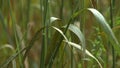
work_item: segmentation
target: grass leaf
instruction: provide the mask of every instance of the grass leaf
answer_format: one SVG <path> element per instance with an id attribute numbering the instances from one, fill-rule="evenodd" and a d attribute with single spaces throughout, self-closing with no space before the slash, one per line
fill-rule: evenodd
<path id="1" fill-rule="evenodd" d="M 83 51 L 85 48 L 85 40 L 84 36 L 78 27 L 72 24 L 71 23 L 68 29 L 72 31 L 74 34 L 75 32 L 75 34 L 79 39 L 80 40 L 83 47 Z"/>
<path id="2" fill-rule="evenodd" d="M 55 17 L 51 17 L 50 19 L 50 23 L 54 22 L 55 21 L 60 20 L 60 19 Z"/>
<path id="3" fill-rule="evenodd" d="M 115 49 L 116 47 L 116 50 L 120 50 L 117 48 L 120 48 L 119 43 L 114 34 L 112 30 L 107 22 L 101 13 L 95 9 L 91 8 L 88 8 L 89 11 L 92 12 L 92 13 L 95 17 L 100 25 L 102 27 L 108 38 L 109 41 L 110 39 L 110 41 L 114 46 Z M 115 46 L 116 44 L 118 46 Z M 119 52 L 118 51 L 118 53 L 119 53 Z"/>

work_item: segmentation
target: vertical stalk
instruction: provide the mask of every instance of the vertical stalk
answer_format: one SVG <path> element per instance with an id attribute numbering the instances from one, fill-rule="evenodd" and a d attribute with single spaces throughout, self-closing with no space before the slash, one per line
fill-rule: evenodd
<path id="1" fill-rule="evenodd" d="M 31 0 L 27 0 L 27 18 L 25 26 L 27 29 L 27 25 L 29 21 L 30 15 L 30 8 Z"/>
<path id="2" fill-rule="evenodd" d="M 28 28 L 27 26 L 29 22 L 30 14 L 30 10 L 31 0 L 27 0 L 27 5 L 26 18 L 27 18 L 25 24 L 25 30 L 26 28 L 25 37 L 25 41 L 27 42 L 27 38 Z M 27 44 L 27 43 L 26 43 L 26 44 Z"/>
<path id="3" fill-rule="evenodd" d="M 73 15 L 73 14 L 74 10 L 73 12 L 75 5 L 74 4 L 74 0 L 71 0 L 71 4 L 70 2 L 71 8 L 71 15 Z M 73 68 L 73 47 L 71 45 L 71 68 Z"/>
<path id="4" fill-rule="evenodd" d="M 10 12 L 10 16 L 12 21 L 12 25 L 13 29 L 12 27 L 14 34 L 15 40 L 17 47 L 17 51 L 20 52 L 20 44 L 19 39 L 17 35 L 16 28 L 15 20 L 12 13 L 13 13 L 12 10 L 12 9 L 11 5 L 10 0 L 8 0 L 8 5 L 10 9 L 9 8 Z M 19 59 L 20 67 L 23 68 L 22 59 L 22 54 L 19 54 Z"/>
<path id="5" fill-rule="evenodd" d="M 40 68 L 45 68 L 45 54 L 47 43 L 47 29 L 44 29 L 42 33 L 43 33 L 42 40 L 43 38 L 42 46 L 41 55 L 40 64 Z M 39 4 L 43 3 L 44 10 L 42 11 L 43 15 L 43 20 L 42 18 L 43 22 L 43 23 L 44 28 L 47 24 L 46 21 L 47 23 L 46 18 L 47 20 L 47 16 L 48 4 L 48 0 L 44 0 L 42 1 L 43 0 L 39 1 L 42 2 Z M 42 5 L 41 4 L 41 6 L 42 6 Z M 42 9 L 42 8 L 41 7 L 41 9 Z"/>
<path id="6" fill-rule="evenodd" d="M 111 22 L 110 25 L 112 29 L 113 27 L 113 2 L 114 1 L 110 0 L 110 18 Z M 113 65 L 112 63 L 112 68 L 115 68 L 115 63 L 116 55 L 115 57 L 114 47 L 112 45 L 112 59 Z"/>
<path id="7" fill-rule="evenodd" d="M 61 20 L 63 20 L 63 12 L 64 0 L 61 0 L 60 12 L 59 15 Z"/>
<path id="8" fill-rule="evenodd" d="M 27 20 L 26 18 L 24 26 L 25 30 L 25 37 L 24 38 L 26 46 L 27 44 L 27 40 L 28 30 L 28 26 L 27 26 L 29 22 L 30 14 L 30 12 L 31 0 L 27 0 L 27 7 L 26 16 Z M 22 58 L 23 62 L 23 64 L 25 60 L 27 55 L 26 54 L 25 52 L 23 59 Z M 22 16 L 22 20 L 24 20 L 23 15 Z M 21 7 L 22 5 L 22 0 L 21 1 Z M 22 14 L 22 10 L 21 8 L 21 12 Z M 25 67 L 25 66 L 24 65 L 24 67 Z"/>
<path id="9" fill-rule="evenodd" d="M 0 17 L 1 23 L 5 32 L 6 35 L 8 39 L 9 44 L 12 44 L 13 46 L 13 42 L 10 36 L 6 26 L 5 25 L 4 16 L 3 16 L 0 8 Z"/>
<path id="10" fill-rule="evenodd" d="M 85 15 L 81 15 L 81 23 L 80 27 L 84 34 L 85 34 L 85 29 L 84 31 L 85 25 Z M 85 57 L 85 52 L 86 46 L 84 45 L 82 45 L 83 50 L 82 48 L 83 52 L 82 50 L 82 59 L 86 58 Z M 85 0 L 81 0 L 81 9 L 84 9 L 85 7 Z M 86 68 L 86 65 L 84 60 L 82 60 L 82 67 L 85 68 Z M 84 13 L 83 12 L 83 14 L 84 14 Z"/>

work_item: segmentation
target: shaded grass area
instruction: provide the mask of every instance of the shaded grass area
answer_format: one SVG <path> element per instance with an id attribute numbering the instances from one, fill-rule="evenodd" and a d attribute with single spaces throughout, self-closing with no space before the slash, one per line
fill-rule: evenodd
<path id="1" fill-rule="evenodd" d="M 120 30 L 120 19 L 119 4 L 119 0 L 86 0 L 88 1 L 82 0 L 1 0 L 0 3 L 0 68 L 4 68 L 8 67 L 13 68 L 89 68 L 111 68 L 111 67 L 115 68 L 119 68 L 120 66 L 120 33 L 119 28 Z"/>

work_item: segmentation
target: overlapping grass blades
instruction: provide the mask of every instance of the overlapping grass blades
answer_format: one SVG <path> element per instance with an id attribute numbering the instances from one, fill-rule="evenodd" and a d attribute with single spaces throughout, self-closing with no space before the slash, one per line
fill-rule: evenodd
<path id="1" fill-rule="evenodd" d="M 52 65 L 53 63 L 53 60 L 55 59 L 56 55 L 58 53 L 59 48 L 61 44 L 62 43 L 63 37 L 61 36 L 59 37 L 59 41 L 58 42 L 56 42 L 54 44 L 52 44 L 53 45 L 52 47 L 54 48 L 50 50 L 54 50 L 54 52 L 52 53 L 49 51 L 49 53 L 47 54 L 48 55 L 46 59 L 46 63 L 48 65 L 48 67 L 50 67 L 51 68 Z M 71 24 L 71 22 L 73 22 L 73 20 L 75 19 L 76 16 L 78 16 L 85 9 L 81 10 L 75 13 L 70 17 L 70 19 L 68 20 L 67 25 L 63 32 L 65 35 L 69 27 L 69 25 Z M 52 55 L 50 56 L 50 52 Z M 48 64 L 50 64 L 48 65 Z M 59 36 L 59 35 L 58 35 Z M 48 55 L 49 54 L 49 55 Z M 50 66 L 49 66 L 50 65 Z"/>
<path id="2" fill-rule="evenodd" d="M 69 26 L 71 27 L 71 30 L 75 33 L 77 32 L 74 30 L 77 30 L 72 28 L 73 26 L 70 26 L 70 21 L 71 23 L 74 19 L 74 18 L 84 11 L 88 10 L 88 11 L 92 12 L 98 22 L 103 29 L 103 30 L 109 39 L 116 49 L 118 51 L 119 51 L 118 47 L 119 49 L 119 44 L 113 32 L 112 31 L 112 30 L 108 24 L 103 16 L 100 12 L 93 8 L 86 8 L 88 9 L 84 9 L 77 12 L 72 15 L 65 29 L 65 33 L 63 32 L 64 35 L 69 28 L 70 30 Z M 78 34 L 76 34 L 80 40 L 83 46 L 84 45 L 85 47 L 85 39 L 83 38 L 83 34 L 81 38 Z M 57 19 L 58 18 L 54 19 L 57 20 Z M 63 40 L 62 38 L 61 40 Z M 60 43 L 61 43 L 61 42 L 60 41 Z M 83 47 L 83 49 L 84 49 L 84 48 Z"/>
<path id="3" fill-rule="evenodd" d="M 101 10 L 104 10 L 104 8 L 103 7 L 99 9 L 99 7 L 100 7 L 98 3 L 92 3 L 94 8 L 84 8 L 87 7 L 91 7 L 90 3 L 88 3 L 89 1 L 81 0 L 82 1 L 73 0 L 66 2 L 63 0 L 34 0 L 36 1 L 28 0 L 25 1 L 21 0 L 16 1 L 14 0 L 1 0 L 0 11 L 0 27 L 1 25 L 0 30 L 2 31 L 0 35 L 3 35 L 4 37 L 0 36 L 1 37 L 6 40 L 4 40 L 0 41 L 0 44 L 5 43 L 11 44 L 10 46 L 6 45 L 2 47 L 3 46 L 0 46 L 0 50 L 1 50 L 7 47 L 13 49 L 11 45 L 15 48 L 16 52 L 8 58 L 4 61 L 0 61 L 5 63 L 0 64 L 0 68 L 5 68 L 8 66 L 12 66 L 11 64 L 15 59 L 17 64 L 14 64 L 13 67 L 14 68 L 21 66 L 20 68 L 27 64 L 23 64 L 25 61 L 26 56 L 27 56 L 33 59 L 40 59 L 40 65 L 36 60 L 32 60 L 38 63 L 32 63 L 37 64 L 35 66 L 40 66 L 40 68 L 46 68 L 45 66 L 46 60 L 48 63 L 48 68 L 57 67 L 68 66 L 72 68 L 76 68 L 78 66 L 75 64 L 82 65 L 81 68 L 85 68 L 91 66 L 93 67 L 98 65 L 93 65 L 97 63 L 98 63 L 101 68 L 102 68 L 102 66 L 99 61 L 100 60 L 94 56 L 96 55 L 100 53 L 99 57 L 102 58 L 103 62 L 109 61 L 113 61 L 110 64 L 108 63 L 103 64 L 103 68 L 105 65 L 107 68 L 107 64 L 111 66 L 112 63 L 116 66 L 119 61 L 119 60 L 116 61 L 116 56 L 118 52 L 120 55 L 120 48 L 119 44 L 118 39 L 120 39 L 119 34 L 119 29 L 115 25 L 119 26 L 120 25 L 115 23 L 117 22 L 114 22 L 115 26 L 114 27 L 113 26 L 113 22 L 109 25 L 107 21 L 106 21 L 104 17 L 97 9 Z M 89 34 L 89 38 L 88 36 L 84 37 L 86 34 L 87 36 L 86 31 L 92 33 L 94 33 L 98 38 L 98 33 L 100 32 L 100 37 L 102 37 L 102 39 L 98 40 L 102 45 L 95 46 L 99 49 L 101 49 L 102 50 L 96 53 L 97 49 L 93 48 L 90 47 L 93 47 L 88 45 L 93 45 L 90 43 L 95 41 L 92 39 L 99 39 L 97 38 L 90 37 L 94 35 Z M 103 40 L 103 34 L 99 31 L 98 30 L 96 34 L 92 29 L 91 27 L 95 24 L 91 23 L 95 20 L 98 22 L 94 22 L 99 24 L 96 24 L 103 28 L 102 33 L 103 31 L 105 36 L 106 35 Z M 27 25 L 32 22 L 35 23 L 34 27 L 36 28 L 31 29 L 30 35 L 32 40 L 31 40 L 27 38 L 28 34 L 27 34 L 28 29 Z M 84 59 L 83 55 L 87 55 L 91 57 L 96 61 L 92 61 L 92 63 L 85 63 L 84 60 L 80 60 L 80 59 Z M 114 54 L 111 54 L 111 46 L 106 46 L 106 44 L 109 45 L 109 44 L 113 46 L 113 51 L 117 52 L 117 53 L 115 53 L 115 61 L 105 57 L 113 57 L 114 60 Z M 86 11 L 88 12 L 90 11 L 96 19 L 92 20 L 91 20 L 86 15 Z M 22 28 L 24 35 L 24 37 L 18 34 L 22 33 L 17 30 L 16 24 L 17 24 Z M 35 50 L 31 50 L 32 48 L 34 49 L 34 42 L 37 47 L 41 47 L 41 49 L 43 49 L 35 53 Z M 110 5 L 114 5 L 113 9 L 115 9 L 115 12 L 118 7 L 115 0 L 109 0 L 113 2 L 114 3 Z M 77 28 L 74 24 L 70 24 L 75 22 L 76 21 L 80 21 L 80 27 Z M 118 12 L 114 14 L 113 20 L 119 17 L 119 15 L 118 8 L 117 11 Z M 24 40 L 25 44 L 25 48 L 21 48 L 21 45 L 22 41 L 20 40 Z M 116 32 L 117 40 L 115 36 L 112 30 L 112 26 L 113 28 L 115 27 Z M 31 12 L 31 8 L 30 5 L 36 8 L 40 9 L 40 11 L 34 10 L 34 8 Z M 93 55 L 87 50 L 88 48 L 94 50 L 92 53 L 95 54 L 95 55 Z M 80 51 L 82 51 L 82 55 L 80 52 L 80 57 L 78 57 L 79 53 L 75 50 L 76 48 Z M 26 62 L 30 62 L 29 66 L 34 66 L 31 63 L 31 59 L 30 59 Z M 85 26 L 85 22 L 87 22 L 90 20 L 90 25 L 86 25 Z M 106 17 L 108 17 L 107 20 L 109 18 L 107 12 L 105 11 Z M 31 53 L 37 54 L 37 55 L 35 55 L 31 57 Z M 107 4 L 107 9 L 105 6 L 105 10 L 110 8 Z M 35 33 L 36 29 L 39 29 L 40 28 L 38 27 L 42 28 Z M 98 2 L 104 2 L 104 1 L 99 0 Z M 110 3 L 106 1 L 105 2 L 104 4 Z M 105 50 L 103 52 L 103 48 L 106 49 L 106 53 Z M 91 31 L 89 31 L 89 26 L 90 26 Z M 39 33 L 42 33 L 42 41 L 41 38 L 41 34 Z M 66 26 L 62 28 L 63 25 L 67 25 Z M 87 67 L 84 67 L 84 62 L 86 66 Z M 87 43 L 88 47 L 85 47 Z M 30 57 L 28 54 L 30 51 Z M 40 54 L 38 56 L 38 52 L 42 54 Z M 56 21 L 55 25 L 53 23 Z M 35 34 L 33 37 L 31 35 Z M 63 47 L 67 45 L 69 46 L 65 47 Z M 3 56 L 2 53 L 0 57 Z M 96 0 L 91 0 L 91 1 L 95 1 Z M 40 1 L 39 5 L 37 2 L 39 2 Z M 24 2 L 24 6 L 23 4 L 22 2 Z M 113 14 L 111 14 L 112 18 Z M 98 28 L 100 27 L 96 27 L 94 28 Z M 87 40 L 91 40 L 90 42 Z M 119 57 L 117 57 L 117 59 L 119 59 Z M 47 19 L 51 18 L 50 19 L 50 20 Z M 75 60 L 78 59 L 78 61 Z M 68 62 L 68 63 L 65 62 L 69 61 Z M 22 3 L 17 3 L 20 2 Z M 55 18 L 58 17 L 60 18 Z M 40 25 L 38 26 L 35 25 Z M 43 28 L 40 27 L 42 26 Z M 43 45 L 42 47 L 40 46 Z M 105 54 L 100 54 L 103 53 Z M 67 60 L 66 58 L 67 55 Z M 56 63 L 59 62 L 61 63 Z M 58 65 L 53 65 L 56 64 Z"/>
<path id="4" fill-rule="evenodd" d="M 69 44 L 67 45 L 71 45 L 76 48 L 82 51 L 83 49 L 81 46 L 75 43 L 68 41 L 67 37 L 66 37 L 62 31 L 56 27 L 52 27 L 59 32 L 64 38 L 66 40 L 63 40 L 67 43 Z M 85 53 L 89 56 L 96 60 L 100 67 L 101 68 L 102 68 L 102 66 L 98 60 L 98 59 L 93 56 L 89 51 L 85 49 Z M 74 32 L 77 36 L 78 34 L 78 37 L 84 37 L 80 31 L 79 29 L 78 29 Z M 70 25 L 69 29 L 71 30 L 74 31 L 72 30 L 78 28 L 74 26 L 75 25 Z M 84 39 L 79 40 L 82 41 L 84 41 Z M 72 28 L 73 29 L 71 29 L 71 28 Z M 80 32 L 80 33 L 79 34 L 79 32 Z"/>
<path id="5" fill-rule="evenodd" d="M 44 27 L 40 29 L 39 29 L 31 40 L 29 44 L 28 43 L 28 47 L 27 45 L 26 47 L 22 49 L 18 52 L 9 57 L 6 61 L 1 64 L 0 65 L 1 68 L 6 68 L 7 65 L 12 61 L 20 54 L 22 54 L 25 50 L 24 58 L 23 56 L 23 61 L 24 61 L 28 53 L 33 46 L 34 42 L 38 39 L 40 33 L 44 28 Z"/>

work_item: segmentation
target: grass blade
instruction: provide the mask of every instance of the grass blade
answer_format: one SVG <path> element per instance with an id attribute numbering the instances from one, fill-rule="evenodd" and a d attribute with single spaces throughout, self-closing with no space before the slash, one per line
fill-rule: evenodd
<path id="1" fill-rule="evenodd" d="M 85 40 L 84 36 L 78 27 L 74 25 L 70 24 L 70 25 L 68 29 L 72 31 L 74 34 L 75 32 L 75 34 L 79 39 L 81 42 L 83 50 L 83 55 L 85 53 L 85 49 L 86 43 L 85 45 Z"/>
<path id="2" fill-rule="evenodd" d="M 50 19 L 50 23 L 54 23 L 52 22 L 56 21 L 61 19 L 55 17 L 51 17 Z"/>
<path id="3" fill-rule="evenodd" d="M 56 27 L 52 26 L 52 28 L 53 28 L 59 32 L 64 38 L 67 42 L 68 40 L 67 38 L 62 31 Z"/>
<path id="4" fill-rule="evenodd" d="M 91 8 L 88 8 L 89 11 L 92 12 L 92 13 L 95 17 L 100 25 L 103 29 L 110 41 L 114 46 L 114 49 L 115 47 L 117 51 L 119 51 L 118 47 L 119 48 L 120 48 L 119 43 L 114 34 L 112 30 L 105 19 L 102 14 L 95 9 Z M 115 46 L 116 45 L 118 46 Z M 119 53 L 120 52 L 118 52 L 118 53 Z"/>

